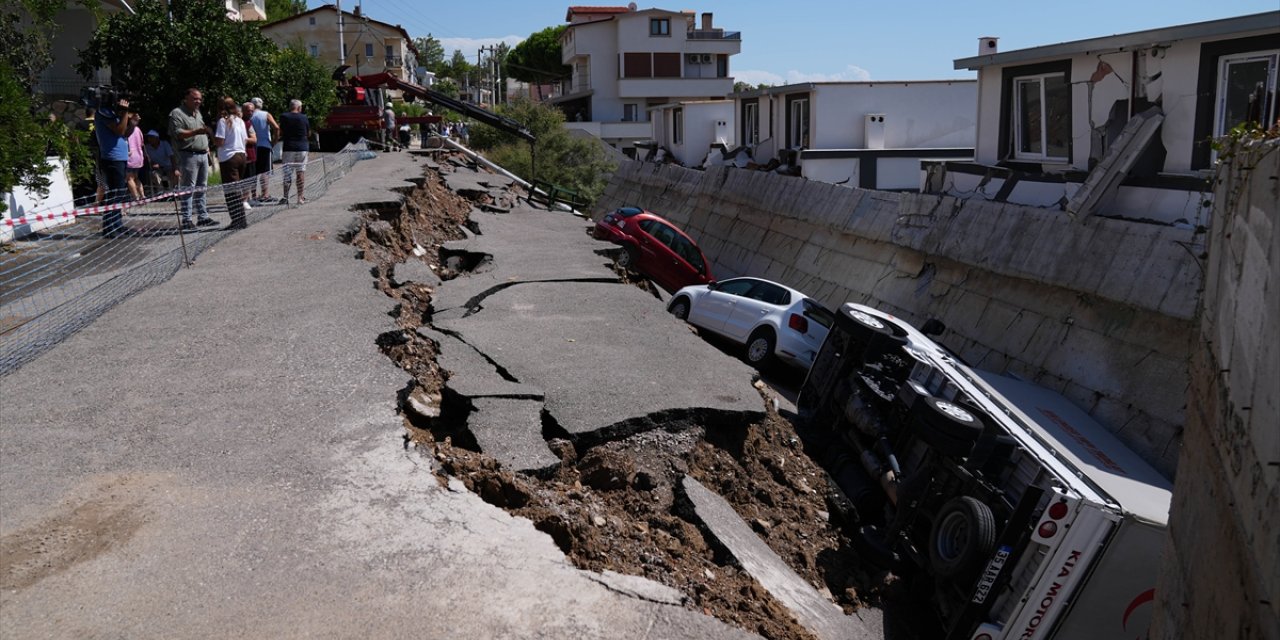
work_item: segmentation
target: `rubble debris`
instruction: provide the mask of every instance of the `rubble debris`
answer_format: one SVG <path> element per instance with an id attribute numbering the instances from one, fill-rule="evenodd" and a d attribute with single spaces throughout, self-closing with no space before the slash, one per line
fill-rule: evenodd
<path id="1" fill-rule="evenodd" d="M 397 216 L 370 212 L 345 236 L 373 266 L 377 287 L 398 303 L 394 315 L 399 329 L 383 334 L 378 346 L 415 379 L 404 392 L 409 442 L 434 456 L 442 485 L 453 491 L 465 489 L 531 523 L 550 537 L 569 560 L 607 588 L 624 595 L 703 612 L 770 639 L 816 638 L 702 526 L 679 484 L 687 475 L 724 497 L 742 519 L 768 525 L 764 543 L 818 593 L 829 593 L 849 613 L 878 602 L 883 593 L 878 577 L 859 570 L 847 539 L 827 514 L 837 512 L 838 495 L 797 445 L 795 429 L 752 390 L 750 399 L 720 398 L 738 409 L 713 408 L 655 411 L 641 418 L 578 434 L 559 422 L 573 411 L 547 404 L 540 388 L 572 373 L 552 367 L 545 378 L 492 358 L 509 345 L 490 344 L 480 315 L 463 325 L 441 320 L 436 291 L 415 281 L 397 288 L 396 267 L 416 250 L 441 265 L 447 241 L 466 239 L 470 214 L 498 221 L 546 214 L 520 210 L 504 217 L 482 211 L 448 190 L 438 171 L 429 171 L 420 185 L 409 192 Z M 503 303 L 529 304 L 563 293 L 564 283 L 528 281 L 545 276 L 536 261 L 501 265 L 455 293 L 454 310 L 464 301 L 523 291 Z M 579 328 L 565 327 L 547 345 L 555 348 L 556 361 L 571 361 L 585 331 L 601 331 L 599 318 Z M 626 321 L 641 323 L 668 320 L 660 305 L 647 305 Z M 616 278 L 602 278 L 582 264 L 586 296 L 592 286 L 617 286 Z M 440 172 L 482 173 L 441 157 Z M 522 423 L 525 440 L 493 441 L 513 435 L 505 426 Z M 740 411 L 748 400 L 765 410 Z"/>

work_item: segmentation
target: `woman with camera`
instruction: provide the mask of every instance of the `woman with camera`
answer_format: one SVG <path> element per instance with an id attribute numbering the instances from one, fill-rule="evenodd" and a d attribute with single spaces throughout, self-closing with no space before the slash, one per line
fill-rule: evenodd
<path id="1" fill-rule="evenodd" d="M 218 149 L 217 153 L 225 197 L 231 221 L 227 229 L 242 229 L 247 228 L 243 203 L 245 185 L 239 183 L 242 179 L 247 160 L 246 145 L 256 144 L 256 138 L 251 129 L 246 129 L 239 106 L 235 100 L 226 96 L 221 102 L 220 115 L 214 135 L 214 143 Z"/>

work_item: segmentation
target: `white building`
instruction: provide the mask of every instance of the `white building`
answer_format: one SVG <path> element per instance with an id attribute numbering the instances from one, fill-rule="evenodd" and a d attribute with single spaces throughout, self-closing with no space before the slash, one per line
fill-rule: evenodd
<path id="1" fill-rule="evenodd" d="M 1247 120 L 1270 124 L 1276 121 L 1277 68 L 1280 64 L 1280 12 L 1264 13 L 998 53 L 997 38 L 980 38 L 978 56 L 956 60 L 954 68 L 978 70 L 977 144 L 974 162 L 950 162 L 932 167 L 928 189 L 939 192 L 972 193 L 1000 201 L 1068 208 L 1094 169 L 1113 172 L 1120 186 L 1097 206 L 1099 213 L 1170 222 L 1198 220 L 1214 155 L 1208 140 Z M 1139 115 L 1160 124 L 1143 137 L 1135 128 L 1122 137 L 1127 122 Z M 1107 151 L 1114 146 L 1113 161 L 1107 160 Z"/>
<path id="2" fill-rule="evenodd" d="M 772 87 L 734 94 L 738 142 L 750 149 L 752 161 L 763 166 L 774 160 L 798 170 L 805 178 L 873 189 L 920 189 L 921 160 L 956 158 L 972 159 L 976 132 L 977 82 L 970 80 L 925 80 L 909 81 L 821 82 Z"/>
<path id="3" fill-rule="evenodd" d="M 633 3 L 628 7 L 570 7 L 565 17 L 569 25 L 561 38 L 563 62 L 573 71 L 565 95 L 551 101 L 564 111 L 570 127 L 586 131 L 631 154 L 632 143 L 650 138 L 649 108 L 688 99 L 723 99 L 731 93 L 734 81 L 730 74 L 730 57 L 741 50 L 741 33 L 714 27 L 712 13 L 703 13 L 699 23 L 695 13 L 655 9 L 638 10 Z"/>
<path id="4" fill-rule="evenodd" d="M 649 108 L 650 134 L 654 145 L 643 144 L 638 146 L 655 151 L 659 148 L 670 154 L 674 160 L 685 166 L 701 166 L 714 147 L 724 152 L 737 146 L 734 131 L 734 103 L 727 100 L 706 100 L 702 101 L 687 101 Z"/>

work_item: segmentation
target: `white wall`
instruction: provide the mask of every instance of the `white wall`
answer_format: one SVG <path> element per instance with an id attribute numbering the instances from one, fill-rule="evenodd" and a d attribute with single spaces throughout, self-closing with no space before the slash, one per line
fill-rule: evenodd
<path id="1" fill-rule="evenodd" d="M 1101 215 L 1150 220 L 1165 223 L 1203 224 L 1208 215 L 1201 204 L 1210 196 L 1201 192 L 1128 186 L 1121 186 L 1114 199 L 1099 210 Z M 1077 182 L 1039 182 L 1024 179 L 1018 182 L 1007 198 L 1009 202 L 1056 209 L 1062 200 L 1072 198 L 1082 185 Z M 1005 180 L 994 177 L 981 186 L 982 176 L 952 172 L 948 172 L 943 193 L 991 199 L 1002 189 Z"/>
<path id="2" fill-rule="evenodd" d="M 886 115 L 885 148 L 956 147 L 972 147 L 976 139 L 976 116 L 977 85 L 975 81 L 939 82 L 818 84 L 811 96 L 811 149 L 865 149 L 864 116 L 870 113 L 882 113 Z M 779 111 L 785 109 L 785 97 L 776 97 Z M 785 123 L 785 113 L 781 113 L 780 122 Z"/>
<path id="3" fill-rule="evenodd" d="M 614 21 L 574 27 L 576 50 L 589 56 L 588 63 L 590 78 L 592 119 L 598 121 L 612 121 L 621 120 L 623 115 L 622 103 L 618 96 L 619 61 L 616 26 Z"/>
<path id="4" fill-rule="evenodd" d="M 681 106 L 683 114 L 684 138 L 682 144 L 674 144 L 671 139 L 671 120 L 674 109 L 654 110 L 654 114 L 662 114 L 661 123 L 655 123 L 651 130 L 661 135 L 654 138 L 659 141 L 661 146 L 666 147 L 680 163 L 686 166 L 701 166 L 716 139 L 717 123 L 722 122 L 727 124 L 728 134 L 724 144 L 729 148 L 736 146 L 736 137 L 733 131 L 733 102 L 727 100 L 720 102 L 688 103 Z"/>
<path id="5" fill-rule="evenodd" d="M 2 216 L 4 220 L 14 220 L 31 214 L 42 213 L 60 213 L 74 209 L 73 196 L 65 162 L 57 157 L 50 157 L 46 160 L 53 166 L 53 170 L 49 175 L 51 183 L 49 192 L 43 196 L 31 190 L 20 188 L 8 193 L 0 194 L 7 208 Z M 70 218 L 37 222 L 27 225 L 11 226 L 7 224 L 0 224 L 0 240 L 7 241 L 31 232 L 70 223 L 75 219 Z"/>

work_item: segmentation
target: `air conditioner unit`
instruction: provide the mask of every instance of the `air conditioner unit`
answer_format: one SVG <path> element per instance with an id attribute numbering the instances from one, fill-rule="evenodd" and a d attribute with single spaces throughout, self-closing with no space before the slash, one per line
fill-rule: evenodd
<path id="1" fill-rule="evenodd" d="M 701 62 L 705 64 L 711 64 L 714 60 L 713 54 L 701 54 Z"/>
<path id="2" fill-rule="evenodd" d="M 700 64 L 700 54 L 686 54 L 686 62 L 689 64 Z"/>

